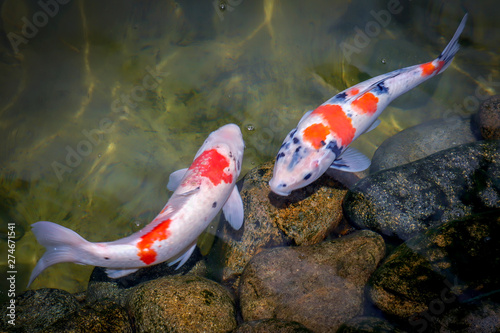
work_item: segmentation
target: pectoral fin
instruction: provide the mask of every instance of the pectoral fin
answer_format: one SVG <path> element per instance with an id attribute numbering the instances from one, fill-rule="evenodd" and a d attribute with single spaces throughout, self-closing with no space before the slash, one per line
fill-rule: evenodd
<path id="1" fill-rule="evenodd" d="M 226 219 L 234 229 L 239 230 L 243 223 L 244 216 L 243 205 L 241 197 L 238 190 L 237 186 L 234 186 L 233 190 L 231 194 L 223 207 L 223 212 Z"/>
<path id="2" fill-rule="evenodd" d="M 126 269 L 118 270 L 106 269 L 105 271 L 108 276 L 109 277 L 114 279 L 129 275 L 137 271 L 139 269 L 137 268 L 135 269 Z"/>
<path id="3" fill-rule="evenodd" d="M 179 263 L 176 269 L 178 269 L 185 264 L 192 254 L 196 246 L 196 242 L 194 242 L 190 248 L 183 254 L 173 261 L 169 263 L 169 266 L 171 266 L 177 263 Z"/>
<path id="4" fill-rule="evenodd" d="M 186 173 L 186 171 L 189 169 L 185 168 L 176 171 L 171 174 L 170 173 L 169 180 L 167 185 L 167 189 L 171 191 L 175 191 L 175 189 L 179 186 L 182 179 Z"/>
<path id="5" fill-rule="evenodd" d="M 363 154 L 357 150 L 351 147 L 349 147 L 333 162 L 330 168 L 337 169 L 342 171 L 351 172 L 357 172 L 362 171 L 368 168 L 371 163 L 368 157 Z"/>

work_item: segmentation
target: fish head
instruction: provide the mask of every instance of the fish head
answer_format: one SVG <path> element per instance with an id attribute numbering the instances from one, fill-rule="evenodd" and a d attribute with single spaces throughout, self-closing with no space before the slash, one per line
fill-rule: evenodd
<path id="1" fill-rule="evenodd" d="M 210 134 L 196 154 L 195 159 L 204 152 L 211 149 L 216 149 L 221 152 L 224 152 L 236 163 L 238 175 L 241 169 L 243 154 L 245 146 L 240 128 L 234 124 L 228 124 L 221 127 Z"/>
<path id="2" fill-rule="evenodd" d="M 319 178 L 330 166 L 335 159 L 336 155 L 333 150 L 326 147 L 326 145 L 317 149 L 306 142 L 304 142 L 295 135 L 297 129 L 292 130 L 283 143 L 277 155 L 274 167 L 273 176 L 269 183 L 271 190 L 275 193 L 282 196 L 287 196 L 294 190 L 307 186 Z"/>

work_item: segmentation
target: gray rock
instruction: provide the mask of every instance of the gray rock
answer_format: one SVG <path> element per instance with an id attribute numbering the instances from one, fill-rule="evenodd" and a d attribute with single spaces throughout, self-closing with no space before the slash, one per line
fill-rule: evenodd
<path id="1" fill-rule="evenodd" d="M 249 261 L 241 277 L 239 290 L 241 311 L 244 320 L 249 321 L 270 318 L 276 318 L 298 322 L 316 332 L 335 331 L 343 322 L 363 312 L 364 286 L 368 278 L 384 255 L 385 245 L 381 235 L 365 230 L 331 241 L 309 246 L 275 248 L 262 251 Z"/>
<path id="2" fill-rule="evenodd" d="M 460 145 L 477 141 L 476 137 L 471 129 L 471 122 L 470 117 L 450 117 L 448 118 L 433 120 L 404 130 L 385 140 L 375 152 L 371 162 L 370 173 L 374 173 L 378 171 L 406 164 L 423 158 L 440 151 Z"/>
<path id="3" fill-rule="evenodd" d="M 5 330 L 9 331 L 13 330 L 17 332 L 38 332 L 59 319 L 78 309 L 80 305 L 74 296 L 64 290 L 46 288 L 35 290 L 29 290 L 15 297 L 15 327 L 6 322 L 10 319 L 7 315 L 9 310 L 5 303 L 0 310 L 1 315 L 0 320 L 0 330 Z"/>
<path id="4" fill-rule="evenodd" d="M 356 317 L 344 323 L 337 331 L 337 333 L 395 333 L 402 333 L 402 331 L 394 326 L 386 320 L 380 318 L 374 317 L 360 316 L 362 317 Z"/>
<path id="5" fill-rule="evenodd" d="M 227 332 L 236 328 L 236 322 L 234 302 L 228 291 L 215 282 L 202 277 L 189 275 L 163 277 L 134 287 L 127 300 L 127 309 L 135 324 L 136 332 Z"/>
<path id="6" fill-rule="evenodd" d="M 109 333 L 133 332 L 129 317 L 125 309 L 119 305 L 109 300 L 101 301 L 85 305 L 77 311 L 67 315 L 43 330 L 44 333 L 67 332 L 81 333 L 92 332 L 96 333 L 100 332 L 104 333 L 111 332 Z"/>
<path id="7" fill-rule="evenodd" d="M 235 286 L 240 275 L 250 258 L 263 249 L 290 244 L 301 245 L 308 245 L 320 242 L 339 224 L 342 218 L 341 204 L 347 189 L 326 175 L 307 187 L 293 192 L 289 197 L 278 196 L 271 192 L 268 183 L 272 176 L 273 161 L 253 169 L 245 176 L 240 193 L 244 204 L 244 224 L 240 230 L 236 231 L 222 222 L 222 230 L 209 256 L 210 266 L 219 266 L 219 271 L 214 274 L 226 285 Z"/>
<path id="8" fill-rule="evenodd" d="M 454 332 L 475 333 L 494 333 L 500 331 L 500 303 L 486 300 L 460 306 L 443 315 L 443 318 L 438 317 L 434 323 L 430 323 L 430 326 L 434 326 L 436 332 L 440 332 L 444 333 L 453 330 Z"/>
<path id="9" fill-rule="evenodd" d="M 479 110 L 474 119 L 476 123 L 483 138 L 487 140 L 496 140 L 500 139 L 500 95 L 495 95 L 482 103 Z"/>
<path id="10" fill-rule="evenodd" d="M 398 317 L 415 327 L 420 318 L 435 318 L 474 297 L 483 296 L 497 290 L 500 283 L 500 277 L 497 273 L 500 269 L 500 209 L 487 214 L 482 214 L 472 218 L 450 222 L 438 227 L 431 229 L 399 246 L 384 261 L 371 277 L 369 294 L 375 305 L 387 314 Z"/>
<path id="11" fill-rule="evenodd" d="M 365 178 L 349 191 L 344 201 L 344 213 L 349 222 L 362 228 L 366 228 L 403 239 L 407 239 L 432 227 L 452 220 L 490 209 L 500 208 L 500 141 L 480 141 L 474 143 L 463 145 L 440 152 L 418 161 L 376 173 Z"/>
<path id="12" fill-rule="evenodd" d="M 279 319 L 265 319 L 259 320 L 246 322 L 238 326 L 232 333 L 266 333 L 270 332 L 277 333 L 312 333 L 312 331 L 308 329 L 300 323 L 287 321 Z"/>

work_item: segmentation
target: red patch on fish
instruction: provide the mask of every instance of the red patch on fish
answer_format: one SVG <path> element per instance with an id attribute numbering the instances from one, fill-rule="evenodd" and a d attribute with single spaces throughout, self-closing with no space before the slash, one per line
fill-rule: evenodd
<path id="1" fill-rule="evenodd" d="M 441 70 L 441 69 L 445 63 L 444 61 L 438 61 L 437 67 L 433 62 L 435 61 L 433 61 L 420 65 L 420 67 L 422 70 L 422 76 L 427 76 L 431 75 L 435 72 Z"/>
<path id="2" fill-rule="evenodd" d="M 139 250 L 138 255 L 143 262 L 148 265 L 154 263 L 156 259 L 157 253 L 152 247 L 155 242 L 161 241 L 166 239 L 170 236 L 170 232 L 168 228 L 171 222 L 170 218 L 160 222 L 160 223 L 149 232 L 141 237 L 140 241 L 136 245 Z"/>
<path id="3" fill-rule="evenodd" d="M 348 94 L 351 96 L 353 96 L 359 93 L 359 89 L 357 88 L 352 88 L 352 89 L 348 91 Z"/>
<path id="4" fill-rule="evenodd" d="M 376 96 L 369 92 L 364 94 L 352 102 L 352 106 L 354 110 L 355 111 L 362 114 L 368 113 L 370 115 L 376 112 L 377 108 L 377 104 L 379 100 Z"/>
<path id="5" fill-rule="evenodd" d="M 215 149 L 211 149 L 206 151 L 205 151 L 199 156 L 195 160 L 190 167 L 189 170 L 192 170 L 201 176 L 209 179 L 214 186 L 218 185 L 222 182 L 227 183 L 231 183 L 233 180 L 233 175 L 225 172 L 225 170 L 230 164 L 228 160 L 225 156 L 221 154 Z"/>
<path id="6" fill-rule="evenodd" d="M 326 121 L 329 131 L 335 133 L 337 137 L 341 140 L 341 144 L 345 146 L 351 143 L 354 137 L 356 131 L 352 124 L 352 120 L 346 115 L 341 106 L 329 104 L 325 104 L 315 109 L 311 115 L 319 115 Z"/>
<path id="7" fill-rule="evenodd" d="M 312 146 L 316 149 L 318 149 L 324 145 L 326 140 L 327 135 L 330 134 L 330 130 L 324 125 L 320 123 L 315 124 L 308 126 L 310 127 L 305 128 L 303 132 L 303 136 L 304 140 L 310 142 Z"/>

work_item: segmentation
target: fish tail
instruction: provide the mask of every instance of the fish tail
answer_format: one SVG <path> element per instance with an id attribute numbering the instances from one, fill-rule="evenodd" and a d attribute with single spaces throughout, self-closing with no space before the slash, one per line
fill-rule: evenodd
<path id="1" fill-rule="evenodd" d="M 86 240 L 75 232 L 58 224 L 46 221 L 42 221 L 32 224 L 32 230 L 38 242 L 46 248 L 46 251 L 37 263 L 33 270 L 28 283 L 28 288 L 37 276 L 50 266 L 58 263 L 69 262 L 82 263 L 79 259 L 84 255 L 86 246 L 91 243 Z"/>
<path id="2" fill-rule="evenodd" d="M 466 13 L 463 18 L 456 31 L 453 37 L 445 48 L 437 59 L 444 62 L 444 64 L 440 70 L 436 73 L 438 74 L 442 73 L 451 63 L 456 53 L 458 52 L 459 48 L 458 40 L 465 26 L 467 20 L 468 14 Z"/>

